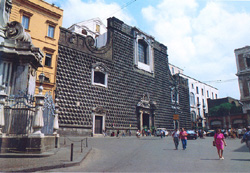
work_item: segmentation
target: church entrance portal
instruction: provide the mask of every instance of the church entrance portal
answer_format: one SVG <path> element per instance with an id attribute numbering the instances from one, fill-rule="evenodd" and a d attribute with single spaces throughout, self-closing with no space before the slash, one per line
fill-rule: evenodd
<path id="1" fill-rule="evenodd" d="M 146 128 L 147 130 L 152 128 L 153 126 L 154 128 L 154 117 L 155 119 L 154 111 L 156 108 L 156 102 L 152 101 L 150 101 L 149 94 L 147 93 L 146 92 L 138 103 L 137 106 L 138 128 L 138 129 L 142 131 L 143 130 Z"/>

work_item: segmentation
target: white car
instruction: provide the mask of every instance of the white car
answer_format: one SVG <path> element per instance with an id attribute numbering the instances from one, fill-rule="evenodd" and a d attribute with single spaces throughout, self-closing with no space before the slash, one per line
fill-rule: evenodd
<path id="1" fill-rule="evenodd" d="M 164 128 L 157 128 L 156 132 L 156 136 L 161 136 L 162 131 L 165 135 L 166 136 L 168 136 L 169 132 Z"/>

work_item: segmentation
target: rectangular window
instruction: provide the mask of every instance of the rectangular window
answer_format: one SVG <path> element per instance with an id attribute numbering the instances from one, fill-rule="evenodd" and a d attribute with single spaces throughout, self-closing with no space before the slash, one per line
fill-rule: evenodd
<path id="1" fill-rule="evenodd" d="M 246 62 L 248 69 L 250 66 L 250 58 L 246 58 Z"/>
<path id="2" fill-rule="evenodd" d="M 204 91 L 205 90 L 201 89 L 202 93 L 202 96 L 204 96 Z"/>
<path id="3" fill-rule="evenodd" d="M 215 98 L 217 99 L 217 94 L 215 94 Z"/>
<path id="4" fill-rule="evenodd" d="M 196 87 L 196 93 L 199 94 L 199 89 L 200 88 Z"/>
<path id="5" fill-rule="evenodd" d="M 207 91 L 207 97 L 209 97 L 209 91 Z"/>
<path id="6" fill-rule="evenodd" d="M 46 53 L 45 60 L 45 66 L 47 66 L 51 67 L 52 63 L 51 65 L 52 59 L 52 54 L 50 54 Z"/>
<path id="7" fill-rule="evenodd" d="M 174 74 L 174 67 L 172 67 L 172 74 Z"/>
<path id="8" fill-rule="evenodd" d="M 54 35 L 55 27 L 54 27 L 50 25 L 48 27 L 48 37 L 54 38 Z"/>
<path id="9" fill-rule="evenodd" d="M 25 29 L 29 30 L 27 29 L 29 29 L 29 24 L 30 18 L 24 15 L 23 17 L 22 15 L 22 25 L 24 28 Z"/>
<path id="10" fill-rule="evenodd" d="M 197 98 L 197 106 L 199 106 L 200 105 L 199 98 L 198 96 Z"/>
<path id="11" fill-rule="evenodd" d="M 100 33 L 100 25 L 96 24 L 96 32 Z"/>
<path id="12" fill-rule="evenodd" d="M 212 99 L 214 99 L 214 95 L 212 91 Z"/>
<path id="13" fill-rule="evenodd" d="M 3 60 L 0 64 L 0 85 L 2 85 L 6 87 L 5 89 L 5 93 L 8 94 L 9 94 L 10 88 L 10 82 L 12 74 L 12 63 L 10 62 L 5 62 Z"/>

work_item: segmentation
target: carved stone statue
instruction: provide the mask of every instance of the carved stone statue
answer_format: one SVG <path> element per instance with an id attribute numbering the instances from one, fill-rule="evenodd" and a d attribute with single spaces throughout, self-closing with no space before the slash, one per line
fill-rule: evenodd
<path id="1" fill-rule="evenodd" d="M 0 0 L 0 39 L 5 37 L 4 32 L 7 26 L 7 22 L 8 23 L 11 10 L 12 6 L 12 0 Z"/>
<path id="2" fill-rule="evenodd" d="M 14 21 L 9 23 L 8 22 L 5 33 L 6 38 L 11 39 L 19 40 L 20 41 L 26 41 L 31 42 L 31 38 L 29 34 L 26 32 L 25 31 L 23 27 L 19 22 Z"/>

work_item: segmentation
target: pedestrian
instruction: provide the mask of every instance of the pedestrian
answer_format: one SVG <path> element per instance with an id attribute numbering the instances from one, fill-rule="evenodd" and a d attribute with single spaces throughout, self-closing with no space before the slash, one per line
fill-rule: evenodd
<path id="1" fill-rule="evenodd" d="M 222 132 L 221 134 L 221 129 L 217 129 L 216 132 L 216 134 L 214 136 L 214 141 L 217 149 L 218 155 L 220 160 L 224 160 L 223 154 L 224 148 L 224 146 L 227 146 L 224 135 L 223 134 Z"/>
<path id="2" fill-rule="evenodd" d="M 119 137 L 119 133 L 120 133 L 118 129 L 117 131 L 117 137 Z"/>
<path id="3" fill-rule="evenodd" d="M 182 142 L 183 150 L 185 150 L 187 145 L 187 133 L 184 128 L 182 128 L 180 133 L 179 134 L 179 138 L 180 138 Z"/>
<path id="4" fill-rule="evenodd" d="M 246 142 L 246 145 L 249 149 L 249 153 L 250 151 L 250 127 L 247 127 L 246 130 L 245 134 L 244 134 L 242 139 L 241 142 L 241 143 Z"/>
<path id="5" fill-rule="evenodd" d="M 177 129 L 176 128 L 172 134 L 173 140 L 175 145 L 175 149 L 178 150 L 179 140 L 179 130 Z"/>

